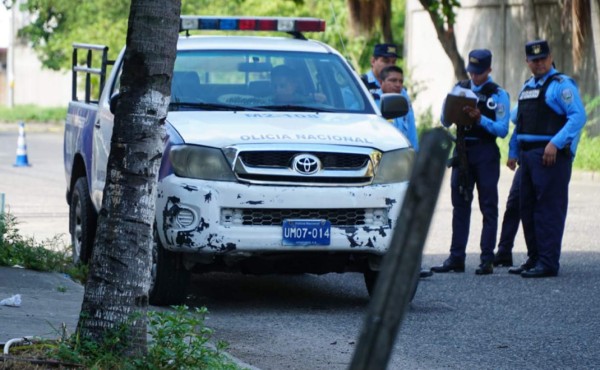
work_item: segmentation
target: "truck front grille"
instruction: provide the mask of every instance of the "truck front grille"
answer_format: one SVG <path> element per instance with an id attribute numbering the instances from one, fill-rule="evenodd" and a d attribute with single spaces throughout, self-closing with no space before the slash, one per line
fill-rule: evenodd
<path id="1" fill-rule="evenodd" d="M 226 225 L 253 226 L 281 226 L 284 219 L 322 219 L 329 220 L 332 226 L 380 226 L 387 225 L 388 221 L 388 213 L 386 208 L 374 209 L 266 209 L 235 208 L 224 208 L 221 212 L 221 224 Z"/>
<path id="2" fill-rule="evenodd" d="M 363 186 L 371 184 L 382 153 L 372 148 L 337 145 L 321 145 L 292 144 L 288 145 L 239 145 L 226 148 L 226 152 L 231 159 L 232 166 L 236 176 L 241 182 L 266 185 L 317 186 Z M 309 166 L 313 166 L 309 172 L 304 169 Z"/>
<path id="3" fill-rule="evenodd" d="M 257 167 L 282 167 L 289 168 L 294 157 L 300 153 L 293 151 L 270 152 L 244 152 L 240 153 L 240 158 L 246 166 Z M 324 153 L 314 152 L 313 154 L 318 157 L 323 165 L 323 169 L 358 169 L 364 167 L 369 160 L 368 155 L 347 153 Z"/>

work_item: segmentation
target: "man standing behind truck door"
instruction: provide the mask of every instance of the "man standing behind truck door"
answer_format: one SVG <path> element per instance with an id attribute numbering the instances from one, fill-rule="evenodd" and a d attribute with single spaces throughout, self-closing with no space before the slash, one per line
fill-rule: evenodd
<path id="1" fill-rule="evenodd" d="M 381 70 L 387 66 L 395 65 L 398 57 L 397 50 L 397 46 L 394 44 L 376 44 L 374 48 L 373 54 L 370 60 L 371 68 L 367 73 L 361 75 L 361 79 L 365 85 L 370 90 L 371 94 L 375 94 L 377 90 L 381 88 L 380 81 L 381 80 L 380 75 Z"/>
<path id="2" fill-rule="evenodd" d="M 379 74 L 380 78 L 379 83 L 381 87 L 375 90 L 371 90 L 373 96 L 379 105 L 379 99 L 383 93 L 398 93 L 405 97 L 409 106 L 409 110 L 408 114 L 402 117 L 398 117 L 390 122 L 407 137 L 415 151 L 418 151 L 418 138 L 414 116 L 414 112 L 410 103 L 407 91 L 403 86 L 404 79 L 403 75 L 403 71 L 400 67 L 393 65 L 389 65 L 382 68 Z M 421 278 L 432 276 L 432 271 L 425 269 L 421 269 L 420 274 Z"/>

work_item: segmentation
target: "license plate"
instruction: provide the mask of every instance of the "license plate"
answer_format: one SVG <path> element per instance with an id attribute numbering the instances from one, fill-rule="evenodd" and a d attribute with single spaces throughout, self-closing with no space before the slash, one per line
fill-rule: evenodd
<path id="1" fill-rule="evenodd" d="M 312 220 L 288 219 L 283 221 L 283 235 L 282 244 L 288 246 L 299 246 L 322 245 L 330 245 L 330 235 L 331 223 L 327 220 Z"/>

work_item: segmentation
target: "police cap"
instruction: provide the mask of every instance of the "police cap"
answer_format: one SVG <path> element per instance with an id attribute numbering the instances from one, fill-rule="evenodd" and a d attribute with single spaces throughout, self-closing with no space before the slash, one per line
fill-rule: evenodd
<path id="1" fill-rule="evenodd" d="M 545 40 L 537 40 L 529 42 L 525 45 L 525 49 L 527 60 L 529 61 L 533 60 L 547 57 L 550 53 L 550 48 L 548 42 Z"/>
<path id="2" fill-rule="evenodd" d="M 486 71 L 491 67 L 492 55 L 491 51 L 484 49 L 475 49 L 470 52 L 468 58 L 468 62 L 467 71 L 471 73 L 478 74 L 484 73 Z"/>
<path id="3" fill-rule="evenodd" d="M 376 44 L 374 48 L 373 56 L 376 57 L 391 57 L 398 58 L 398 56 L 397 49 L 398 49 L 397 45 L 393 44 Z"/>

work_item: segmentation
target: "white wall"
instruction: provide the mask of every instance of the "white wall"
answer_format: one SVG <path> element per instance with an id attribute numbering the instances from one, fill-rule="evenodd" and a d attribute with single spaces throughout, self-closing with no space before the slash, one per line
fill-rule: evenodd
<path id="1" fill-rule="evenodd" d="M 13 104 L 18 105 L 30 104 L 39 106 L 54 107 L 67 106 L 71 96 L 71 75 L 66 72 L 57 72 L 42 68 L 41 62 L 28 43 L 16 42 L 14 47 L 13 96 Z M 7 48 L 9 44 L 10 32 L 10 20 L 11 12 L 7 11 L 4 5 L 0 4 L 0 48 Z M 0 68 L 0 105 L 9 105 L 9 82 L 7 71 Z M 18 13 L 15 20 L 17 28 L 28 21 L 28 17 L 22 13 Z"/>
<path id="2" fill-rule="evenodd" d="M 9 13 L 4 5 L 0 4 L 0 48 L 8 48 L 9 32 Z"/>

